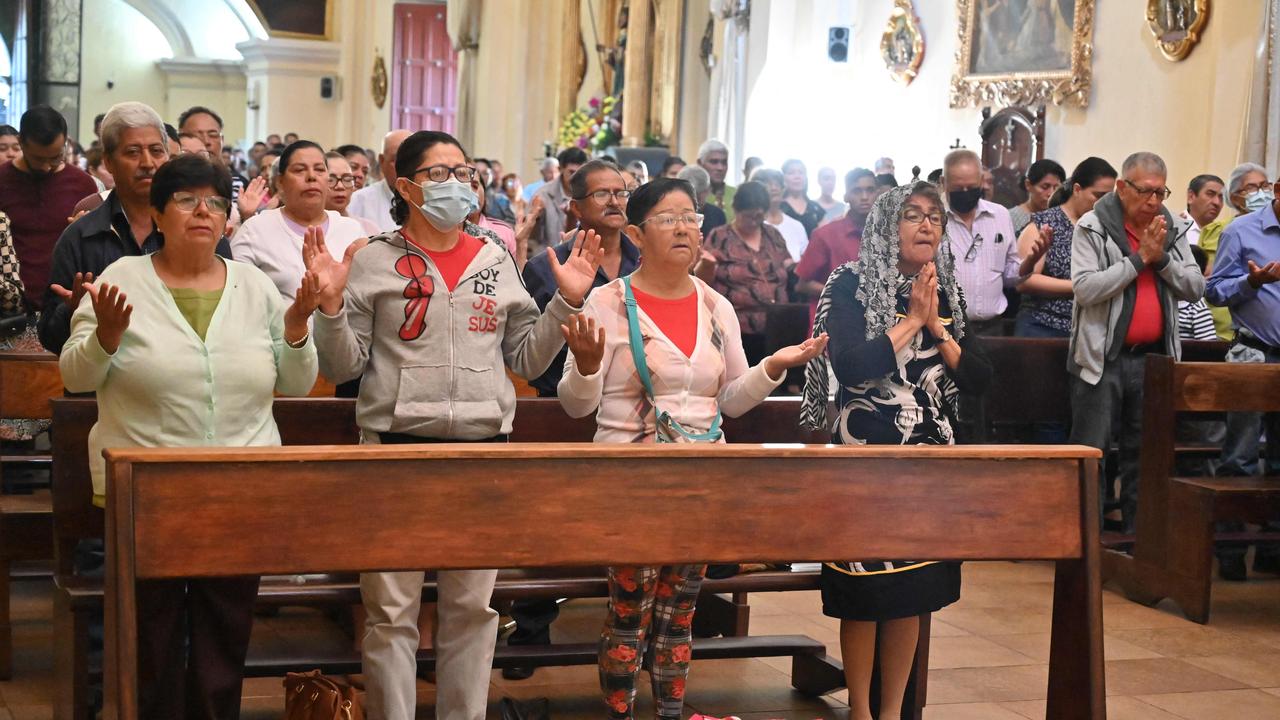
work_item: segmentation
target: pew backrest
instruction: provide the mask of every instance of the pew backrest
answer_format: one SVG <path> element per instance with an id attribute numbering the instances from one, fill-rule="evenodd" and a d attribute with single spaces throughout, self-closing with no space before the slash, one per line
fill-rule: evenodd
<path id="1" fill-rule="evenodd" d="M 48 419 L 50 415 L 49 400 L 62 395 L 63 389 L 57 355 L 41 352 L 1 351 L 0 356 L 0 417 L 18 419 Z"/>

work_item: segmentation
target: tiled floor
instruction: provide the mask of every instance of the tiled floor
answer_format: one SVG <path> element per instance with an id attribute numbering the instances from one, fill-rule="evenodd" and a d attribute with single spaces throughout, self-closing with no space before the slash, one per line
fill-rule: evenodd
<path id="1" fill-rule="evenodd" d="M 1145 608 L 1108 591 L 1105 598 L 1108 716 L 1113 720 L 1274 720 L 1280 717 L 1280 579 L 1267 576 L 1242 584 L 1216 583 L 1211 625 L 1192 624 L 1170 607 Z M 927 719 L 932 720 L 1014 720 L 1044 717 L 1052 585 L 1052 566 L 1041 563 L 966 563 L 962 601 L 934 617 Z M 843 690 L 819 699 L 805 698 L 789 689 L 789 659 L 698 662 L 692 671 L 686 709 L 717 716 L 734 714 L 745 720 L 776 718 L 847 718 Z M 44 581 L 17 582 L 14 601 L 16 678 L 0 685 L 0 720 L 34 720 L 51 717 L 51 642 L 49 586 Z M 555 720 L 601 717 L 594 667 L 542 668 L 527 682 L 507 682 L 495 671 L 490 685 L 491 717 L 498 717 L 497 703 L 504 695 L 520 699 L 548 697 Z M 755 633 L 807 634 L 824 642 L 838 657 L 837 622 L 822 616 L 816 592 L 753 595 L 752 626 Z M 255 643 L 284 643 L 307 633 L 335 634 L 334 626 L 317 613 L 299 610 L 261 621 L 255 629 Z M 557 640 L 587 642 L 598 634 L 602 603 L 579 600 L 566 607 L 555 628 Z M 280 716 L 283 695 L 279 678 L 247 680 L 243 716 L 247 720 L 271 720 Z M 432 717 L 432 685 L 420 684 L 420 717 Z M 639 717 L 651 717 L 652 709 L 644 689 Z"/>

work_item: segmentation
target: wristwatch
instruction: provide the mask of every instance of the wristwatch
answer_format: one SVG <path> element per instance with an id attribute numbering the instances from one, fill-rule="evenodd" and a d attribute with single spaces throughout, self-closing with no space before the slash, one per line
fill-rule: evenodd
<path id="1" fill-rule="evenodd" d="M 953 338 L 945 327 L 941 329 L 941 332 L 937 339 L 938 344 L 942 344 L 953 340 Z"/>

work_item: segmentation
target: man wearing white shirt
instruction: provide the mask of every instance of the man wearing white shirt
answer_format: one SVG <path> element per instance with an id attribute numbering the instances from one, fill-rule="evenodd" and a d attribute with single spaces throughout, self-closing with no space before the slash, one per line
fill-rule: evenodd
<path id="1" fill-rule="evenodd" d="M 1000 317 L 1007 307 L 1004 289 L 1014 287 L 1020 279 L 1020 257 L 1018 253 L 1017 241 L 1007 209 L 995 203 L 982 199 L 982 167 L 977 154 L 968 149 L 959 149 L 948 154 L 944 161 L 943 183 L 948 207 L 946 231 L 954 259 L 956 278 L 967 300 L 969 325 L 978 335 L 1002 335 L 1003 331 Z"/>
<path id="2" fill-rule="evenodd" d="M 1216 220 L 1223 208 L 1225 184 L 1221 178 L 1210 174 L 1200 174 L 1190 181 L 1187 192 L 1187 209 L 1180 217 L 1193 221 L 1187 231 L 1187 238 L 1190 245 L 1198 245 L 1201 229 Z"/>
<path id="3" fill-rule="evenodd" d="M 382 180 L 356 191 L 353 195 L 348 208 L 348 215 L 364 218 L 374 223 L 383 233 L 395 230 L 398 226 L 392 218 L 391 212 L 393 193 L 390 185 L 396 180 L 395 167 L 396 154 L 401 143 L 412 133 L 408 130 L 393 130 L 384 137 L 382 150 L 378 158 L 382 176 Z"/>

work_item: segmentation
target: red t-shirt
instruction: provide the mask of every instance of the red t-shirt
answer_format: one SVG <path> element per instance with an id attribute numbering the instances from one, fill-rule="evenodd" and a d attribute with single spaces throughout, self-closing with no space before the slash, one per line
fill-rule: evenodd
<path id="1" fill-rule="evenodd" d="M 1154 270 L 1148 266 L 1139 273 L 1137 280 L 1137 294 L 1132 316 L 1125 338 L 1125 345 L 1135 345 L 1153 343 L 1162 339 L 1164 331 L 1164 323 L 1163 312 L 1157 288 L 1157 278 Z M 1132 251 L 1137 252 L 1139 245 L 1139 237 L 1126 225 L 1125 230 Z"/>
<path id="2" fill-rule="evenodd" d="M 435 264 L 449 292 L 454 290 L 466 269 L 483 246 L 484 241 L 464 233 L 459 232 L 458 241 L 452 249 L 442 252 L 430 251 L 419 245 L 401 229 L 401 234 L 426 254 Z"/>
<path id="3" fill-rule="evenodd" d="M 22 172 L 11 162 L 0 165 L 0 211 L 9 216 L 14 247 L 19 261 L 19 271 L 27 301 L 38 308 L 48 287 L 53 248 L 67 225 L 77 203 L 88 195 L 98 192 L 92 178 L 77 167 L 69 166 L 49 176 L 38 176 Z"/>
<path id="4" fill-rule="evenodd" d="M 673 299 L 663 299 L 645 293 L 633 287 L 632 290 L 638 305 L 670 341 L 687 357 L 691 357 L 695 349 L 698 335 L 698 300 L 696 290 L 683 298 Z"/>

